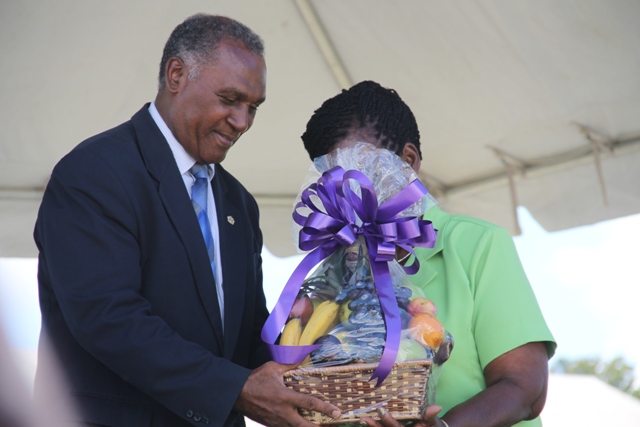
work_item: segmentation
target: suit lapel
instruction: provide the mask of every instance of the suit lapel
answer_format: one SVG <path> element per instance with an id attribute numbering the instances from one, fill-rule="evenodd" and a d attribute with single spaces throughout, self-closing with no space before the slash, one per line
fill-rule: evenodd
<path id="1" fill-rule="evenodd" d="M 245 214 L 236 207 L 231 201 L 221 168 L 217 166 L 216 173 L 212 182 L 218 220 L 223 281 L 225 314 L 224 329 L 224 357 L 232 358 L 239 335 L 244 313 L 245 288 L 246 278 L 248 271 L 247 257 L 252 256 L 246 249 L 245 231 L 250 225 L 244 223 Z"/>
<path id="2" fill-rule="evenodd" d="M 187 253 L 195 281 L 196 287 L 218 341 L 218 346 L 222 349 L 222 324 L 213 277 L 201 231 L 190 200 L 171 151 L 162 134 L 148 112 L 148 104 L 132 117 L 132 123 L 135 128 L 142 157 L 149 173 L 158 183 L 158 192 L 168 216 L 182 242 Z"/>

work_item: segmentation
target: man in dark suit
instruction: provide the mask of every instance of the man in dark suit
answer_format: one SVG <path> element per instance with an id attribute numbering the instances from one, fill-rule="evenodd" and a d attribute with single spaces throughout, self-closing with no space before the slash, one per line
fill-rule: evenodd
<path id="1" fill-rule="evenodd" d="M 77 406 L 79 425 L 132 426 L 244 425 L 243 414 L 266 425 L 310 425 L 299 416 L 297 408 L 312 408 L 338 416 L 337 407 L 289 390 L 282 384 L 282 373 L 289 367 L 271 362 L 259 333 L 268 314 L 262 284 L 261 254 L 262 242 L 256 202 L 240 183 L 220 165 L 228 150 L 252 124 L 257 108 L 265 99 L 266 70 L 261 39 L 245 26 L 228 18 L 200 14 L 187 19 L 174 30 L 165 47 L 160 68 L 159 89 L 155 102 L 144 106 L 130 121 L 82 142 L 56 165 L 44 195 L 34 234 L 39 251 L 39 286 L 42 321 L 41 343 L 51 342 L 67 375 L 70 393 Z M 35 402 L 56 397 L 41 392 L 47 367 L 39 367 L 36 377 Z"/>

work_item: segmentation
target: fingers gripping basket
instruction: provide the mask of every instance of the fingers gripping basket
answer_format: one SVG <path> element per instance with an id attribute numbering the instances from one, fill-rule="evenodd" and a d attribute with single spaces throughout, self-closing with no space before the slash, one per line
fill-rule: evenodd
<path id="1" fill-rule="evenodd" d="M 301 410 L 301 414 L 308 420 L 320 425 L 339 424 L 358 421 L 363 417 L 379 418 L 376 409 L 383 406 L 397 420 L 415 420 L 420 418 L 427 404 L 427 394 L 428 382 L 432 372 L 432 362 L 427 360 L 396 363 L 382 385 L 378 387 L 368 380 L 378 364 L 358 364 L 343 366 L 298 369 L 287 372 L 284 377 L 285 385 L 295 391 L 316 396 L 339 407 L 343 415 L 338 421 L 318 412 Z"/>

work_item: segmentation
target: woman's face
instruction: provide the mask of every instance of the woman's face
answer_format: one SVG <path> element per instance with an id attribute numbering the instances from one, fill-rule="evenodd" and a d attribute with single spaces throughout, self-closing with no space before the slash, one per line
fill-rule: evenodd
<path id="1" fill-rule="evenodd" d="M 349 132 L 346 136 L 330 148 L 329 152 L 331 152 L 338 148 L 349 148 L 354 146 L 359 142 L 365 142 L 373 144 L 377 148 L 383 148 L 375 135 L 374 131 L 365 128 Z M 421 161 L 419 153 L 416 147 L 411 143 L 406 143 L 402 151 L 401 158 L 410 165 L 415 172 L 418 173 L 421 166 Z"/>
<path id="2" fill-rule="evenodd" d="M 351 129 L 345 137 L 337 142 L 328 152 L 331 152 L 338 148 L 350 148 L 354 146 L 359 142 L 365 142 L 373 144 L 377 148 L 383 148 L 380 143 L 376 135 L 375 130 L 365 127 L 363 128 Z"/>

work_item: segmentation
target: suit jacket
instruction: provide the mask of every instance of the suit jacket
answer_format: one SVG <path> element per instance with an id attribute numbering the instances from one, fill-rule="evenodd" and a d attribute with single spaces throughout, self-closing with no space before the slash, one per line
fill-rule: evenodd
<path id="1" fill-rule="evenodd" d="M 268 360 L 268 353 L 260 338 L 261 327 L 268 315 L 262 284 L 261 252 L 262 238 L 258 223 L 258 208 L 254 199 L 235 178 L 218 165 L 212 184 L 219 220 L 220 248 L 224 278 L 225 329 L 223 333 L 215 285 L 202 235 L 189 197 L 168 144 L 148 112 L 148 103 L 126 123 L 82 142 L 56 165 L 43 198 L 33 236 L 39 249 L 39 292 L 42 317 L 41 345 L 47 337 L 53 344 L 68 380 L 70 392 L 79 409 L 79 420 L 111 426 L 243 425 L 245 420 L 231 409 L 251 370 Z M 54 399 L 40 394 L 39 381 L 47 375 L 46 367 L 37 367 L 35 399 Z"/>

